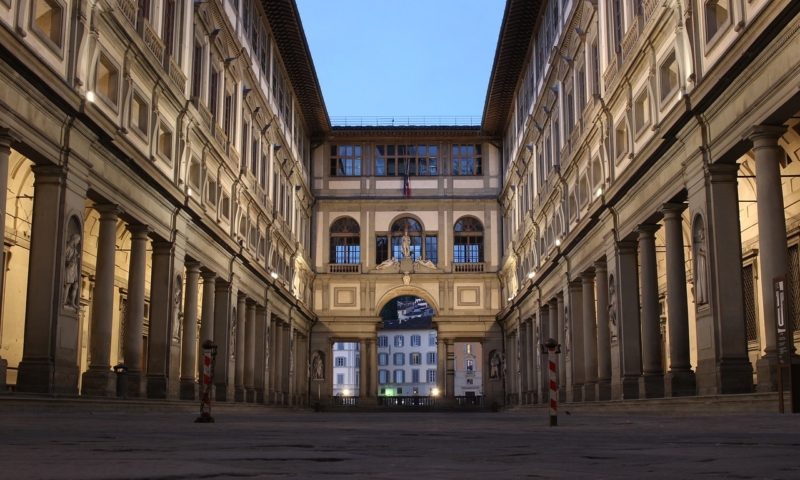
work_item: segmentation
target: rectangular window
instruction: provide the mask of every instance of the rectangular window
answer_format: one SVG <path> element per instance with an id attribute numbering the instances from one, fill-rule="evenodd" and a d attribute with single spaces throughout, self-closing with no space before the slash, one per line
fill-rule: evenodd
<path id="1" fill-rule="evenodd" d="M 206 200 L 209 206 L 213 209 L 217 208 L 217 194 L 218 185 L 215 178 L 209 177 L 206 186 Z"/>
<path id="2" fill-rule="evenodd" d="M 393 340 L 395 348 L 396 347 L 403 347 L 404 345 L 404 336 L 402 335 L 395 335 Z"/>
<path id="3" fill-rule="evenodd" d="M 421 346 L 421 337 L 422 336 L 414 334 L 416 335 L 411 335 L 410 339 L 410 343 L 412 347 L 417 346 Z"/>
<path id="4" fill-rule="evenodd" d="M 384 348 L 388 347 L 388 336 L 384 335 L 382 335 L 378 337 L 378 347 L 380 348 Z"/>
<path id="5" fill-rule="evenodd" d="M 379 366 L 384 366 L 388 365 L 388 353 L 380 353 L 378 356 L 378 362 Z"/>
<path id="6" fill-rule="evenodd" d="M 64 8 L 61 3 L 55 0 L 35 0 L 33 3 L 33 9 L 31 21 L 33 29 L 40 36 L 53 48 L 61 52 L 63 41 Z"/>
<path id="7" fill-rule="evenodd" d="M 394 383 L 400 384 L 405 383 L 405 379 L 404 370 L 395 370 L 394 373 Z M 399 395 L 400 391 L 398 388 L 398 393 Z"/>
<path id="8" fill-rule="evenodd" d="M 381 384 L 385 384 L 389 383 L 389 371 L 387 370 L 379 370 L 379 383 Z"/>
<path id="9" fill-rule="evenodd" d="M 422 361 L 422 358 L 421 353 L 415 352 L 410 354 L 409 359 L 409 364 L 412 365 L 421 365 Z"/>
<path id="10" fill-rule="evenodd" d="M 412 383 L 419 383 L 420 381 L 420 373 L 419 369 L 413 369 L 412 372 Z"/>
<path id="11" fill-rule="evenodd" d="M 149 123 L 149 106 L 145 99 L 138 91 L 134 90 L 134 91 L 131 97 L 131 103 L 129 124 L 133 130 L 141 136 L 146 139 L 148 135 Z"/>
<path id="12" fill-rule="evenodd" d="M 478 176 L 482 175 L 482 166 L 481 145 L 477 144 L 454 144 L 451 151 L 452 161 L 452 175 L 465 176 Z"/>
<path id="13" fill-rule="evenodd" d="M 188 176 L 188 182 L 191 187 L 195 187 L 193 188 L 198 191 L 201 183 L 201 163 L 196 157 L 192 157 L 190 162 Z"/>
<path id="14" fill-rule="evenodd" d="M 157 148 L 158 154 L 164 159 L 171 162 L 172 158 L 172 152 L 173 142 L 172 133 L 168 126 L 163 121 L 159 128 Z"/>
<path id="15" fill-rule="evenodd" d="M 435 383 L 436 381 L 436 370 L 434 369 L 428 369 L 426 373 L 427 381 L 427 383 Z"/>
<path id="16" fill-rule="evenodd" d="M 376 264 L 380 265 L 379 264 L 387 260 L 388 260 L 388 237 L 384 235 L 380 235 L 376 237 Z"/>
<path id="17" fill-rule="evenodd" d="M 117 67 L 109 57 L 103 51 L 99 57 L 98 63 L 96 68 L 95 87 L 96 92 L 111 106 L 116 108 L 118 104 L 119 90 L 119 71 Z"/>
<path id="18" fill-rule="evenodd" d="M 425 238 L 425 258 L 430 261 L 434 264 L 438 264 L 438 237 L 435 235 L 427 235 Z"/>
<path id="19" fill-rule="evenodd" d="M 339 356 L 335 358 L 335 366 L 338 367 L 345 367 L 346 365 L 346 358 L 342 356 Z"/>
<path id="20" fill-rule="evenodd" d="M 210 73 L 208 97 L 208 102 L 209 110 L 215 122 L 218 122 L 218 99 L 219 77 L 219 72 L 213 67 L 210 68 L 211 73 Z"/>
<path id="21" fill-rule="evenodd" d="M 437 344 L 437 338 L 436 333 L 431 333 L 429 334 L 429 338 L 428 345 L 431 346 L 436 346 Z"/>
<path id="22" fill-rule="evenodd" d="M 678 88 L 678 66 L 674 49 L 660 65 L 658 78 L 659 80 L 660 98 L 662 102 L 671 97 Z"/>
<path id="23" fill-rule="evenodd" d="M 201 93 L 201 83 L 203 66 L 204 52 L 203 46 L 195 39 L 193 48 L 192 65 L 192 74 L 191 93 L 192 97 L 200 98 Z"/>
<path id="24" fill-rule="evenodd" d="M 336 379 L 336 383 L 339 385 L 341 385 L 345 383 L 344 378 L 344 374 L 337 374 Z"/>
<path id="25" fill-rule="evenodd" d="M 163 5 L 163 14 L 162 39 L 165 49 L 165 55 L 174 56 L 174 43 L 175 23 L 177 20 L 175 0 L 164 0 Z"/>
<path id="26" fill-rule="evenodd" d="M 393 364 L 396 366 L 400 366 L 404 365 L 405 361 L 404 355 L 402 352 L 398 352 L 393 355 Z"/>
<path id="27" fill-rule="evenodd" d="M 435 365 L 436 363 L 436 352 L 427 352 L 426 357 L 426 364 L 429 365 Z"/>
<path id="28" fill-rule="evenodd" d="M 648 92 L 646 88 L 645 88 L 634 101 L 634 106 L 633 111 L 635 130 L 636 135 L 640 135 L 645 128 L 650 125 L 650 105 Z"/>
<path id="29" fill-rule="evenodd" d="M 362 145 L 331 145 L 330 154 L 330 176 L 361 176 L 362 152 Z"/>
<path id="30" fill-rule="evenodd" d="M 233 132 L 232 130 L 234 125 L 233 116 L 235 111 L 234 104 L 233 94 L 230 92 L 226 92 L 224 100 L 223 123 L 223 129 L 229 140 L 233 139 Z"/>

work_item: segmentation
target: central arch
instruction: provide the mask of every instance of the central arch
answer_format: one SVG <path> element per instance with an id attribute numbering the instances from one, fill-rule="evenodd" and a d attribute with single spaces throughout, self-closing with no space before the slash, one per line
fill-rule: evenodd
<path id="1" fill-rule="evenodd" d="M 384 293 L 376 303 L 375 308 L 375 316 L 380 317 L 381 312 L 386 305 L 397 297 L 406 296 L 415 296 L 423 299 L 433 310 L 433 315 L 434 317 L 439 315 L 439 308 L 438 304 L 430 292 L 418 287 L 410 285 L 402 285 L 391 289 Z"/>

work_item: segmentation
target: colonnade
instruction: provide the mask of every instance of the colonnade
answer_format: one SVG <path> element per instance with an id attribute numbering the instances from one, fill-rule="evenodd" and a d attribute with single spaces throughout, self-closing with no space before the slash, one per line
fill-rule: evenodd
<path id="1" fill-rule="evenodd" d="M 607 234 L 604 248 L 593 247 L 596 257 L 577 261 L 567 272 L 567 281 L 537 298 L 522 302 L 507 322 L 506 343 L 511 376 L 505 384 L 510 403 L 535 403 L 547 401 L 546 360 L 539 347 L 551 336 L 562 346 L 559 358 L 559 380 L 562 400 L 585 401 L 748 392 L 754 390 L 753 366 L 748 358 L 742 290 L 742 254 L 737 185 L 737 163 L 708 165 L 700 173 L 705 181 L 692 183 L 656 210 L 641 212 L 644 220 L 625 233 Z M 789 278 L 788 243 L 780 169 L 786 155 L 779 142 L 785 127 L 759 126 L 750 131 L 757 186 L 758 242 L 763 331 L 762 353 L 755 365 L 757 389 L 765 391 L 774 390 L 776 381 L 776 315 L 773 280 Z M 663 252 L 663 267 L 659 269 L 659 254 Z M 574 251 L 585 255 L 579 244 Z M 690 343 L 692 326 L 697 330 Z M 691 251 L 691 262 L 687 263 L 687 251 Z"/>

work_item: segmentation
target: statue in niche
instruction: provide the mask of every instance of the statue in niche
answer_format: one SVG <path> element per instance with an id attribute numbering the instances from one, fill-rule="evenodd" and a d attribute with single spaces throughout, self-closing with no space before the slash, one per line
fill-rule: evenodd
<path id="1" fill-rule="evenodd" d="M 501 378 L 502 371 L 503 365 L 501 353 L 495 350 L 493 350 L 490 355 L 489 364 L 490 362 L 490 370 L 489 377 L 492 379 L 497 379 Z"/>
<path id="2" fill-rule="evenodd" d="M 182 334 L 182 323 L 183 313 L 181 308 L 182 294 L 182 280 L 181 276 L 177 276 L 175 286 L 173 291 L 172 306 L 172 336 L 173 342 L 179 342 Z"/>
<path id="3" fill-rule="evenodd" d="M 403 255 L 403 258 L 411 258 L 411 239 L 408 234 L 408 230 L 406 229 L 403 236 L 401 240 L 401 251 Z"/>
<path id="4" fill-rule="evenodd" d="M 64 285 L 64 306 L 72 308 L 76 310 L 80 308 L 80 300 L 79 296 L 81 283 L 81 278 L 80 274 L 81 266 L 81 235 L 78 233 L 72 233 L 67 241 L 64 258 L 65 258 Z"/>
<path id="5" fill-rule="evenodd" d="M 313 355 L 311 361 L 311 376 L 312 380 L 324 380 L 324 366 L 323 353 L 319 351 L 315 351 Z"/>
<path id="6" fill-rule="evenodd" d="M 707 287 L 708 283 L 707 264 L 707 256 L 705 242 L 705 230 L 703 225 L 701 215 L 695 217 L 693 232 L 694 262 L 694 291 L 696 304 L 700 305 L 708 303 L 708 292 Z"/>
<path id="7" fill-rule="evenodd" d="M 616 289 L 613 274 L 609 275 L 608 284 L 608 319 L 609 321 L 608 325 L 610 337 L 610 342 L 613 343 L 617 341 L 617 336 L 618 328 L 617 324 L 616 295 Z"/>

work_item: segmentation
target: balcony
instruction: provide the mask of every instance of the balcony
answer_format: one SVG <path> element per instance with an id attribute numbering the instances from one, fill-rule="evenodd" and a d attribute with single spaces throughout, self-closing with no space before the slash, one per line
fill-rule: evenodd
<path id="1" fill-rule="evenodd" d="M 632 54 L 637 43 L 640 31 L 640 25 L 641 17 L 637 15 L 634 20 L 623 37 L 621 51 L 622 49 L 622 61 L 625 62 L 630 56 Z"/>
<path id="2" fill-rule="evenodd" d="M 454 272 L 459 273 L 480 273 L 485 271 L 485 265 L 482 261 L 477 263 L 454 263 Z"/>
<path id="3" fill-rule="evenodd" d="M 136 22 L 137 3 L 132 0 L 118 0 L 119 9 L 123 16 L 127 19 L 131 26 L 135 28 Z"/>
<path id="4" fill-rule="evenodd" d="M 168 75 L 172 82 L 177 86 L 180 91 L 184 91 L 186 83 L 186 77 L 178 64 L 171 55 L 168 58 L 167 69 Z"/>
<path id="5" fill-rule="evenodd" d="M 329 264 L 328 273 L 361 273 L 361 266 L 360 262 L 355 264 Z"/>
<path id="6" fill-rule="evenodd" d="M 618 56 L 614 55 L 609 64 L 606 68 L 603 77 L 604 87 L 607 93 L 609 91 L 612 84 L 616 78 L 618 71 Z"/>
<path id="7" fill-rule="evenodd" d="M 158 61 L 158 63 L 163 65 L 164 52 L 165 48 L 164 45 L 160 39 L 158 34 L 147 20 L 143 20 L 142 23 L 142 37 L 145 44 L 149 51 L 155 56 Z"/>
<path id="8" fill-rule="evenodd" d="M 643 5 L 643 12 L 644 20 L 643 25 L 646 25 L 652 17 L 657 7 L 661 0 L 644 0 Z"/>

